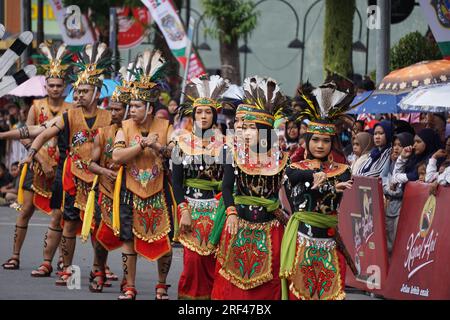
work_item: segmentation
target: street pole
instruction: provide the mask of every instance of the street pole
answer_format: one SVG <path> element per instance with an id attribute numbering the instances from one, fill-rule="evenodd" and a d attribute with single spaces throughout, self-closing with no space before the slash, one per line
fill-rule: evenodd
<path id="1" fill-rule="evenodd" d="M 110 11 L 110 24 L 109 33 L 110 31 L 109 38 L 109 46 L 112 50 L 112 57 L 113 61 L 116 61 L 117 53 L 117 19 L 116 8 L 111 7 L 109 11 Z M 116 62 L 113 63 L 114 67 L 113 78 L 115 77 L 116 73 Z"/>
<path id="2" fill-rule="evenodd" d="M 306 30 L 307 20 L 308 16 L 311 11 L 316 5 L 322 1 L 323 0 L 316 0 L 308 9 L 304 17 L 303 24 L 303 28 L 302 41 L 304 46 L 302 50 L 301 58 L 300 77 L 300 83 L 303 83 L 303 74 L 304 64 L 304 60 L 306 45 Z"/>
<path id="3" fill-rule="evenodd" d="M 377 63 L 376 72 L 376 83 L 379 84 L 382 80 L 389 72 L 389 61 L 390 39 L 390 21 L 391 19 L 390 0 L 378 0 L 378 5 L 380 17 L 380 27 L 377 31 L 376 65 Z"/>
<path id="4" fill-rule="evenodd" d="M 43 42 L 44 42 L 44 28 L 43 9 L 43 0 L 38 0 L 38 4 L 37 11 L 38 14 L 37 19 L 37 43 L 38 45 Z"/>
<path id="5" fill-rule="evenodd" d="M 190 17 L 191 5 L 190 0 L 186 0 L 186 29 L 188 29 L 190 21 Z"/>
<path id="6" fill-rule="evenodd" d="M 31 0 L 23 0 L 23 24 L 24 30 L 22 31 L 32 31 L 31 18 Z M 28 61 L 31 56 L 31 51 L 32 45 L 29 45 L 25 50 L 22 56 L 22 64 L 24 65 L 28 64 Z"/>
<path id="7" fill-rule="evenodd" d="M 369 41 L 370 29 L 368 28 L 366 28 L 366 50 L 367 48 L 365 55 L 365 74 L 367 77 L 368 73 L 368 64 L 369 46 Z"/>
<path id="8" fill-rule="evenodd" d="M 187 83 L 189 73 L 188 72 L 189 70 L 190 58 L 192 50 L 192 45 L 193 33 L 195 24 L 195 20 L 194 18 L 190 18 L 187 31 L 188 43 L 186 49 L 186 64 L 182 81 L 182 93 L 180 99 L 180 104 L 183 104 L 185 96 L 183 93 L 185 92 L 185 88 Z"/>

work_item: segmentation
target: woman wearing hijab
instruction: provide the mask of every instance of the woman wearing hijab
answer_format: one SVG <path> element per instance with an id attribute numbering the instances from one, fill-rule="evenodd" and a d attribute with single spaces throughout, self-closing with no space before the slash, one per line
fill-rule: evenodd
<path id="1" fill-rule="evenodd" d="M 392 183 L 403 184 L 409 181 L 415 181 L 419 179 L 417 167 L 418 163 L 427 163 L 431 156 L 440 148 L 440 141 L 439 136 L 432 128 L 424 128 L 414 138 L 414 144 L 403 148 L 400 156 L 397 160 L 394 167 Z"/>
<path id="2" fill-rule="evenodd" d="M 351 172 L 357 172 L 363 163 L 364 164 L 370 157 L 370 151 L 374 148 L 373 140 L 373 136 L 366 132 L 359 132 L 354 136 L 353 141 L 353 153 L 356 157 L 354 161 L 351 166 Z"/>
<path id="3" fill-rule="evenodd" d="M 362 164 L 358 171 L 354 172 L 354 175 L 364 176 L 371 177 L 379 177 L 387 164 L 389 160 L 391 154 L 392 134 L 392 125 L 391 121 L 385 121 L 378 122 L 374 127 L 374 148 L 371 150 L 369 158 Z"/>
<path id="4" fill-rule="evenodd" d="M 392 182 L 392 176 L 395 164 L 403 149 L 404 148 L 413 144 L 414 136 L 408 132 L 402 132 L 394 137 L 393 147 L 389 161 L 381 175 L 384 195 L 386 199 L 386 224 L 387 244 L 388 252 L 391 253 L 396 234 L 397 226 L 402 203 L 403 191 L 402 187 Z"/>

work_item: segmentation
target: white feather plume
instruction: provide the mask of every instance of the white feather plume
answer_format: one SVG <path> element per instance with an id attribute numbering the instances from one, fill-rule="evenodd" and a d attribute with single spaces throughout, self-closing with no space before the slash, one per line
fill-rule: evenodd
<path id="1" fill-rule="evenodd" d="M 62 59 L 63 55 L 65 53 L 67 46 L 67 45 L 63 43 L 59 47 L 56 55 L 56 59 Z"/>
<path id="2" fill-rule="evenodd" d="M 39 48 L 43 55 L 50 60 L 53 60 L 53 57 L 50 49 L 47 44 L 43 43 L 42 42 L 39 46 Z"/>
<path id="3" fill-rule="evenodd" d="M 104 43 L 100 43 L 98 46 L 97 50 L 97 54 L 95 58 L 95 62 L 97 63 L 100 59 L 106 50 L 107 49 L 107 45 Z"/>

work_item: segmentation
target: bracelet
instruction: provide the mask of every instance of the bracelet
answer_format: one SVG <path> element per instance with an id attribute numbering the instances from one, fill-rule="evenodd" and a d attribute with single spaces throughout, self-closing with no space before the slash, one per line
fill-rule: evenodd
<path id="1" fill-rule="evenodd" d="M 180 212 L 186 209 L 189 209 L 188 203 L 186 202 L 181 202 L 177 207 L 179 212 Z"/>
<path id="2" fill-rule="evenodd" d="M 115 142 L 113 146 L 113 149 L 122 149 L 126 147 L 126 143 L 123 141 L 117 141 L 119 142 Z"/>
<path id="3" fill-rule="evenodd" d="M 30 136 L 29 131 L 27 126 L 23 126 L 25 127 L 20 127 L 18 130 L 20 135 L 20 139 L 28 139 Z"/>
<path id="4" fill-rule="evenodd" d="M 37 152 L 38 151 L 34 148 L 30 148 L 28 155 L 29 156 L 33 159 L 34 159 L 34 157 Z"/>
<path id="5" fill-rule="evenodd" d="M 230 208 L 229 206 L 226 210 L 226 215 L 227 217 L 233 215 L 237 216 L 238 212 L 237 214 L 237 210 L 236 207 L 232 206 Z"/>

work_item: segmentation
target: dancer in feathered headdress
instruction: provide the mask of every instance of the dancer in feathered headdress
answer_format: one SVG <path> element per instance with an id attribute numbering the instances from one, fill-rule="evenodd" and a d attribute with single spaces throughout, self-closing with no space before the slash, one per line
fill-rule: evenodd
<path id="1" fill-rule="evenodd" d="M 114 162 L 120 166 L 114 189 L 112 229 L 123 242 L 123 258 L 124 266 L 128 271 L 123 293 L 119 298 L 127 300 L 135 299 L 137 292 L 135 288 L 136 266 L 136 258 L 137 254 L 145 257 L 150 260 L 158 260 L 159 283 L 156 288 L 157 299 L 167 299 L 167 287 L 165 283 L 172 256 L 169 234 L 171 229 L 170 216 L 170 207 L 165 196 L 164 186 L 167 182 L 164 169 L 165 156 L 170 156 L 170 152 L 167 152 L 172 130 L 168 120 L 153 117 L 152 112 L 158 100 L 160 89 L 160 82 L 164 76 L 165 61 L 160 52 L 147 50 L 138 56 L 130 70 L 130 77 L 126 79 L 132 82 L 130 106 L 129 111 L 130 119 L 124 121 L 116 136 L 112 156 Z M 158 223 L 150 225 L 141 221 L 157 221 Z M 125 175 L 125 181 L 121 178 Z"/>
<path id="2" fill-rule="evenodd" d="M 223 176 L 223 161 L 210 161 L 214 158 L 218 160 L 223 151 L 225 139 L 220 130 L 216 128 L 218 112 L 221 108 L 221 98 L 229 86 L 229 82 L 219 76 L 215 75 L 210 77 L 206 76 L 192 79 L 185 89 L 186 102 L 182 107 L 180 112 L 186 116 L 190 116 L 194 123 L 192 131 L 180 130 L 185 132 L 176 136 L 176 145 L 175 149 L 176 159 L 173 164 L 173 181 L 175 198 L 178 205 L 177 216 L 180 221 L 180 231 L 176 230 L 176 236 L 184 247 L 183 269 L 178 286 L 178 296 L 182 299 L 210 299 L 215 269 L 215 259 L 214 254 L 216 247 L 209 241 L 216 223 L 223 224 L 225 212 L 222 200 L 216 199 L 220 192 L 220 187 Z"/>
<path id="3" fill-rule="evenodd" d="M 109 111 L 97 108 L 103 76 L 111 68 L 108 49 L 105 43 L 87 44 L 78 55 L 78 60 L 74 65 L 76 74 L 71 78 L 75 81 L 74 88 L 77 92 L 79 107 L 70 109 L 59 119 L 34 140 L 26 162 L 31 162 L 37 152 L 45 143 L 49 139 L 56 137 L 61 134 L 68 143 L 68 157 L 64 165 L 66 173 L 70 171 L 73 176 L 73 185 L 65 187 L 65 193 L 63 217 L 65 221 L 61 241 L 64 253 L 63 258 L 65 267 L 72 265 L 73 256 L 76 240 L 76 231 L 81 222 L 80 217 L 81 211 L 85 211 L 89 191 L 92 187 L 96 176 L 88 170 L 95 138 L 99 129 L 111 125 L 111 115 Z M 67 267 L 61 274 L 55 284 L 65 286 L 72 272 Z"/>
<path id="4" fill-rule="evenodd" d="M 344 286 L 345 282 L 345 260 L 356 274 L 356 269 L 341 240 L 337 230 L 338 220 L 338 209 L 344 191 L 352 187 L 350 167 L 346 164 L 338 163 L 332 157 L 333 139 L 337 139 L 335 121 L 345 117 L 355 94 L 352 82 L 337 75 L 332 75 L 326 79 L 325 83 L 310 92 L 301 92 L 302 96 L 309 105 L 301 112 L 301 117 L 309 119 L 306 137 L 306 160 L 291 165 L 286 172 L 288 178 L 287 191 L 291 196 L 292 205 L 294 213 L 290 219 L 283 236 L 280 275 L 283 279 L 283 299 L 313 299 L 324 300 L 345 298 Z M 304 268 L 313 268 L 320 274 L 327 274 L 327 282 L 300 271 Z M 315 249 L 321 248 L 320 252 Z"/>
<path id="5" fill-rule="evenodd" d="M 18 216 L 16 225 L 24 227 L 16 229 L 16 238 L 19 239 L 15 244 L 14 252 L 19 254 L 25 237 L 26 228 L 29 219 L 36 208 L 48 214 L 53 212 L 55 219 L 53 219 L 46 234 L 47 243 L 44 253 L 44 262 L 37 270 L 32 271 L 32 276 L 47 276 L 51 270 L 51 262 L 59 242 L 60 234 L 52 229 L 59 230 L 60 211 L 61 203 L 57 200 L 62 197 L 61 180 L 58 176 L 58 163 L 60 156 L 56 138 L 53 138 L 41 148 L 36 160 L 31 167 L 23 166 L 21 174 L 22 179 L 19 185 L 18 209 L 23 213 Z M 68 73 L 70 57 L 64 44 L 57 46 L 51 46 L 42 42 L 39 47 L 42 54 L 38 59 L 45 74 L 48 97 L 34 100 L 28 114 L 27 123 L 31 125 L 18 128 L 22 140 L 27 148 L 31 146 L 30 126 L 43 130 L 48 122 L 61 115 L 70 108 L 70 104 L 64 102 L 63 94 Z"/>
<path id="6" fill-rule="evenodd" d="M 111 114 L 111 125 L 106 127 L 100 128 L 97 135 L 94 140 L 94 145 L 91 159 L 88 169 L 98 176 L 98 187 L 97 191 L 92 190 L 89 195 L 83 222 L 83 226 L 81 236 L 84 241 L 86 241 L 90 233 L 92 223 L 94 216 L 94 208 L 98 208 L 99 212 L 95 215 L 95 224 L 98 226 L 96 236 L 97 243 L 94 252 L 94 257 L 90 283 L 89 288 L 91 292 L 101 292 L 105 284 L 104 279 L 116 279 L 118 277 L 109 270 L 105 269 L 108 252 L 122 246 L 120 239 L 115 235 L 110 214 L 113 209 L 113 202 L 115 182 L 115 178 L 120 167 L 113 162 L 112 155 L 114 142 L 117 132 L 122 125 L 122 121 L 126 119 L 131 96 L 132 77 L 126 67 L 122 67 L 119 71 L 121 78 L 120 84 L 115 88 L 110 100 L 108 108 Z M 95 205 L 95 199 L 101 199 L 98 206 Z M 128 66 L 131 68 L 132 64 Z"/>
<path id="7" fill-rule="evenodd" d="M 218 245 L 217 260 L 219 272 L 214 280 L 212 299 L 247 299 L 276 300 L 281 298 L 281 291 L 278 264 L 283 227 L 277 218 L 281 217 L 278 193 L 281 187 L 288 158 L 277 146 L 276 134 L 272 132 L 275 120 L 282 115 L 288 101 L 277 84 L 273 79 L 254 76 L 244 80 L 244 103 L 238 106 L 235 127 L 237 134 L 237 142 L 231 147 L 233 156 L 227 157 L 232 160 L 224 165 L 224 177 L 222 185 L 223 202 L 226 208 L 226 222 Z"/>

